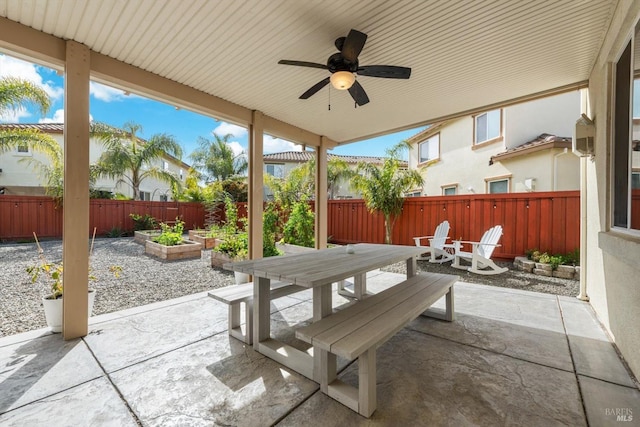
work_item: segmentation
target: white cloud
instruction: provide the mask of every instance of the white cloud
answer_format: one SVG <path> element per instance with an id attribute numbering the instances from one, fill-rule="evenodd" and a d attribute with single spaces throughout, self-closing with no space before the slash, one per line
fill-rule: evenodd
<path id="1" fill-rule="evenodd" d="M 246 135 L 248 132 L 247 128 L 240 126 L 224 122 L 221 122 L 212 132 L 222 137 L 228 134 L 230 134 L 237 138 L 239 138 Z"/>
<path id="2" fill-rule="evenodd" d="M 20 107 L 20 108 L 12 110 L 5 111 L 4 113 L 0 114 L 0 123 L 18 123 L 20 118 L 25 117 L 29 117 L 31 114 L 24 108 Z"/>
<path id="3" fill-rule="evenodd" d="M 244 149 L 239 142 L 235 141 L 231 141 L 233 142 L 229 142 L 228 144 L 233 151 L 234 155 L 236 155 L 236 156 L 244 152 L 245 151 Z"/>
<path id="4" fill-rule="evenodd" d="M 106 102 L 120 101 L 124 99 L 125 95 L 124 91 L 108 86 L 96 82 L 90 81 L 90 94 L 92 95 L 97 99 Z"/>
<path id="5" fill-rule="evenodd" d="M 41 88 L 54 100 L 61 99 L 63 95 L 64 91 L 63 87 L 57 86 L 53 82 L 44 80 L 40 72 L 43 68 L 34 64 L 15 58 L 5 55 L 0 55 L 0 77 L 15 77 L 30 81 Z M 13 113 L 3 116 L 2 119 L 9 119 L 16 122 L 20 117 L 27 117 L 31 115 L 27 110 L 13 112 Z"/>
<path id="6" fill-rule="evenodd" d="M 64 109 L 59 109 L 57 110 L 56 110 L 51 118 L 47 117 L 43 118 L 39 120 L 39 123 L 64 123 Z M 89 117 L 90 121 L 93 121 L 93 117 L 90 115 Z"/>
<path id="7" fill-rule="evenodd" d="M 263 152 L 266 154 L 279 152 L 292 151 L 302 151 L 302 147 L 289 141 L 267 135 L 264 135 L 263 145 L 264 143 Z"/>

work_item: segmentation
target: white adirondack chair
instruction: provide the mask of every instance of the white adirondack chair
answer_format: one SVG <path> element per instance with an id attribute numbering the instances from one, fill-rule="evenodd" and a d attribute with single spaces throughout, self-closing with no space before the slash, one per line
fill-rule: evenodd
<path id="1" fill-rule="evenodd" d="M 508 271 L 508 268 L 497 266 L 490 258 L 495 248 L 499 246 L 498 242 L 502 234 L 502 227 L 498 225 L 486 231 L 479 242 L 475 242 L 454 240 L 453 243 L 455 249 L 453 267 L 467 270 L 471 272 L 483 275 L 491 275 L 500 274 Z M 469 252 L 462 251 L 462 244 L 471 244 L 473 249 Z M 462 259 L 466 261 L 471 262 L 471 266 L 459 264 Z"/>
<path id="2" fill-rule="evenodd" d="M 454 246 L 451 244 L 447 244 L 450 225 L 448 221 L 445 220 L 439 224 L 436 228 L 433 236 L 414 237 L 414 239 L 416 246 L 424 248 L 424 253 L 416 259 L 423 260 L 428 260 L 432 263 L 443 263 L 453 260 Z M 426 244 L 428 240 L 428 245 Z"/>

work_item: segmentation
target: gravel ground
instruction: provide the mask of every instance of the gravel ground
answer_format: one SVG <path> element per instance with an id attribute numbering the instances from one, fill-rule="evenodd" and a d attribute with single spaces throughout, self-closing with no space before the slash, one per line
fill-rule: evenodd
<path id="1" fill-rule="evenodd" d="M 211 249 L 203 251 L 201 259 L 170 261 L 163 261 L 145 254 L 143 246 L 134 242 L 132 238 L 96 239 L 90 262 L 92 275 L 97 278 L 89 286 L 97 290 L 93 315 L 112 312 L 187 295 L 211 289 L 230 285 L 234 283 L 233 273 L 210 266 Z M 0 308 L 0 337 L 46 327 L 40 297 L 49 293 L 45 286 L 31 283 L 29 275 L 25 271 L 28 266 L 40 263 L 35 243 L 20 244 L 0 244 Z M 494 276 L 482 276 L 455 269 L 447 265 L 434 264 L 424 261 L 418 261 L 420 270 L 460 275 L 462 281 L 570 296 L 578 296 L 579 282 L 555 278 L 548 278 L 513 270 L 513 265 L 508 262 L 509 272 Z M 62 258 L 62 241 L 40 242 L 48 262 L 60 262 Z M 398 263 L 382 270 L 393 272 L 405 273 L 405 263 Z M 109 270 L 110 266 L 120 266 L 123 273 L 116 279 Z"/>
<path id="2" fill-rule="evenodd" d="M 579 293 L 579 281 L 534 275 L 534 274 L 521 271 L 515 269 L 512 263 L 506 262 L 495 262 L 500 266 L 505 266 L 509 268 L 509 271 L 498 275 L 489 276 L 479 275 L 451 267 L 450 263 L 446 264 L 436 264 L 421 260 L 417 262 L 420 271 L 460 275 L 461 281 L 480 284 L 546 293 L 557 295 L 572 296 L 577 296 Z M 406 272 L 406 263 L 398 263 L 382 269 L 384 271 L 402 273 Z"/>
<path id="3" fill-rule="evenodd" d="M 97 315 L 112 312 L 178 297 L 233 284 L 234 280 L 233 273 L 210 266 L 211 249 L 203 251 L 201 259 L 170 261 L 163 261 L 145 254 L 143 245 L 135 243 L 131 237 L 117 239 L 96 239 L 90 261 L 91 273 L 97 279 L 90 282 L 90 287 L 97 290 L 93 314 Z M 50 293 L 44 285 L 32 284 L 26 268 L 39 262 L 36 243 L 0 245 L 0 289 L 0 337 L 46 327 L 40 297 Z M 50 262 L 60 262 L 62 258 L 62 243 L 58 240 L 41 242 L 45 258 Z M 122 273 L 118 279 L 108 270 L 112 266 L 121 266 Z"/>

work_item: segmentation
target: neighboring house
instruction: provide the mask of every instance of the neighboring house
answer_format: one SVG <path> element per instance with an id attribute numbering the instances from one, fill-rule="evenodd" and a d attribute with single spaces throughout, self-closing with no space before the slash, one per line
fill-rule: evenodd
<path id="1" fill-rule="evenodd" d="M 581 95 L 578 90 L 564 94 L 540 99 L 457 119 L 440 122 L 409 138 L 412 147 L 408 167 L 417 168 L 424 166 L 425 185 L 410 194 L 424 196 L 542 191 L 576 190 L 580 188 L 579 158 L 572 153 L 571 140 L 576 121 L 580 117 Z"/>
<path id="2" fill-rule="evenodd" d="M 269 154 L 263 156 L 264 166 L 264 173 L 280 178 L 285 178 L 293 169 L 302 164 L 311 160 L 315 157 L 315 153 L 311 151 L 289 151 L 284 152 Z M 365 162 L 381 165 L 384 161 L 384 157 L 339 155 L 328 153 L 328 160 L 337 158 L 346 162 L 351 168 L 355 169 L 358 163 Z M 340 181 L 334 194 L 334 199 L 360 198 L 360 194 L 352 190 L 348 182 Z M 268 198 L 272 195 L 268 188 L 265 188 L 265 197 Z"/>
<path id="3" fill-rule="evenodd" d="M 45 189 L 42 181 L 34 169 L 34 168 L 19 160 L 30 157 L 45 163 L 49 160 L 43 153 L 31 152 L 27 146 L 21 146 L 14 150 L 0 155 L 0 194 L 25 195 L 45 195 Z M 141 196 L 142 200 L 165 201 L 171 200 L 171 190 L 169 184 L 147 177 L 141 184 Z M 41 124 L 1 124 L 0 128 L 20 128 L 37 129 L 52 136 L 64 148 L 63 124 L 43 123 Z M 159 160 L 157 166 L 173 172 L 184 182 L 186 178 L 189 165 L 167 154 L 164 158 Z M 94 185 L 95 190 L 102 190 L 122 194 L 129 197 L 133 197 L 133 190 L 129 185 L 123 184 L 116 185 L 116 181 L 108 178 L 99 178 Z M 104 149 L 100 142 L 94 138 L 90 138 L 90 163 L 96 163 Z"/>

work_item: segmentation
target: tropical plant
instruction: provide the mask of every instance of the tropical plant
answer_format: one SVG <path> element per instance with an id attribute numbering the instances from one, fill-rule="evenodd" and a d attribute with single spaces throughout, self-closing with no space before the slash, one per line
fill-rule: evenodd
<path id="1" fill-rule="evenodd" d="M 93 122 L 91 126 L 91 135 L 99 140 L 104 146 L 105 150 L 96 164 L 96 171 L 99 176 L 104 176 L 117 180 L 117 184 L 124 184 L 132 187 L 134 200 L 140 200 L 140 185 L 146 178 L 152 178 L 167 183 L 180 189 L 182 184 L 176 174 L 154 165 L 167 154 L 177 158 L 182 157 L 182 149 L 178 142 L 171 136 L 167 134 L 155 134 L 145 141 L 135 135 L 143 129 L 140 125 L 129 121 L 123 125 L 123 129 L 118 129 L 102 123 Z"/>
<path id="2" fill-rule="evenodd" d="M 387 156 L 381 166 L 370 163 L 358 163 L 357 172 L 351 180 L 352 186 L 361 193 L 369 212 L 381 213 L 384 217 L 385 229 L 385 243 L 392 244 L 392 232 L 395 221 L 401 212 L 404 201 L 404 194 L 409 190 L 423 184 L 423 177 L 418 170 L 401 168 L 401 157 L 405 150 L 410 149 L 410 143 L 402 141 L 387 151 Z"/>
<path id="3" fill-rule="evenodd" d="M 192 159 L 194 168 L 200 172 L 205 181 L 222 181 L 235 176 L 243 174 L 248 168 L 248 162 L 245 153 L 235 154 L 229 143 L 232 134 L 227 134 L 223 136 L 213 133 L 214 139 L 212 140 L 202 137 L 198 137 L 199 148 L 193 151 L 190 157 Z"/>
<path id="4" fill-rule="evenodd" d="M 226 235 L 223 241 L 213 249 L 213 251 L 225 254 L 230 258 L 236 260 L 246 259 L 248 256 L 248 233 L 244 231 L 237 233 Z"/>
<path id="5" fill-rule="evenodd" d="M 152 230 L 157 228 L 158 224 L 156 219 L 152 216 L 148 214 L 141 215 L 139 214 L 133 213 L 128 216 L 133 220 L 134 224 L 134 231 L 148 230 Z"/>
<path id="6" fill-rule="evenodd" d="M 27 80 L 11 77 L 2 77 L 0 80 L 0 116 L 4 115 L 12 111 L 18 110 L 29 105 L 36 106 L 43 115 L 49 110 L 51 103 L 49 97 L 45 91 L 34 83 Z M 20 146 L 26 146 L 30 149 L 48 154 L 54 154 L 61 151 L 59 144 L 49 135 L 34 129 L 26 129 L 6 128 L 0 130 L 0 154 L 16 148 Z"/>
<path id="7" fill-rule="evenodd" d="M 176 218 L 175 224 L 172 226 L 165 223 L 160 223 L 161 234 L 151 240 L 157 243 L 167 246 L 174 246 L 182 244 L 183 242 L 184 222 Z"/>

